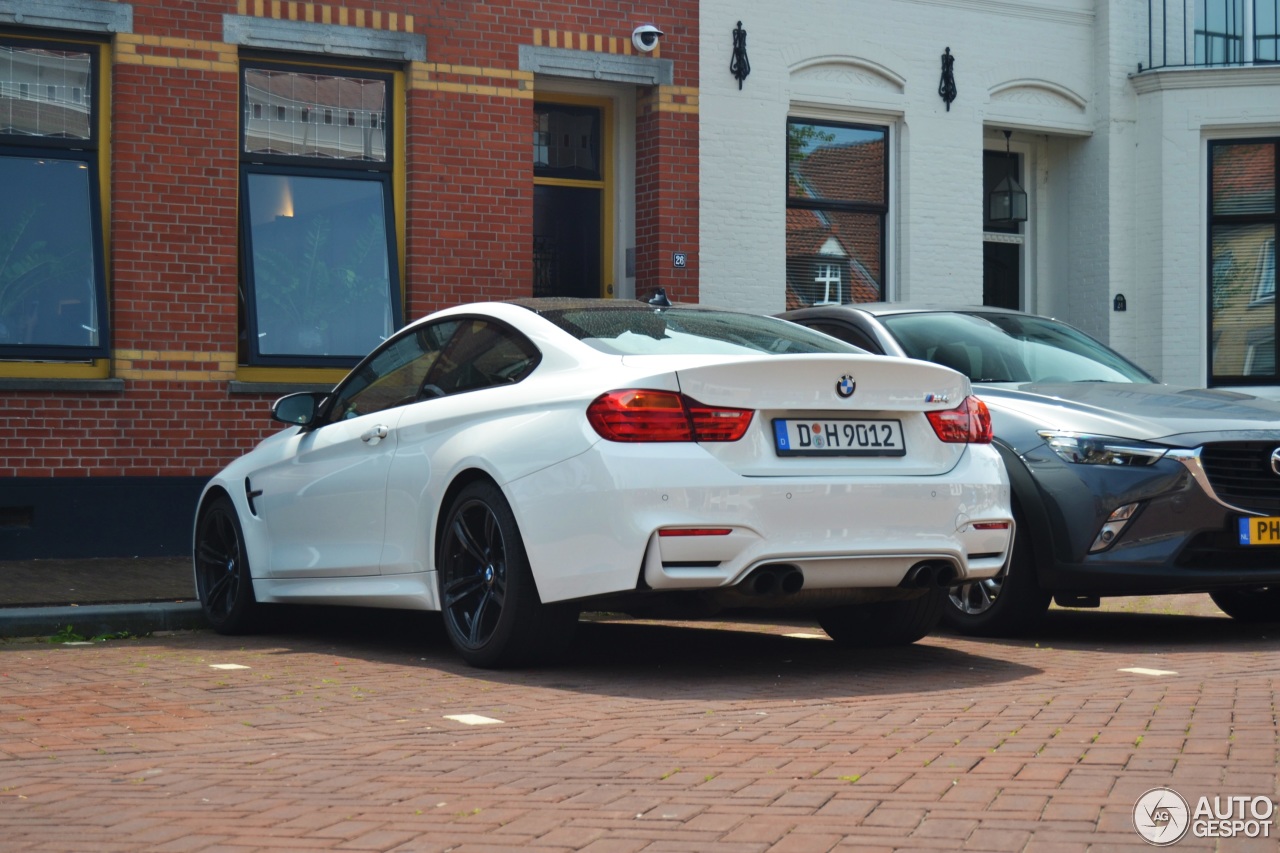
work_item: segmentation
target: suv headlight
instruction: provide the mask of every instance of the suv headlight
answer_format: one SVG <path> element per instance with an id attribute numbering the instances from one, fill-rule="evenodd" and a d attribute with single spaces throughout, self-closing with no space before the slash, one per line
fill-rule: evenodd
<path id="1" fill-rule="evenodd" d="M 1061 459 L 1070 463 L 1127 466 L 1139 467 L 1152 465 L 1166 454 L 1167 448 L 1142 442 L 1111 437 L 1052 431 L 1040 431 L 1039 434 Z"/>

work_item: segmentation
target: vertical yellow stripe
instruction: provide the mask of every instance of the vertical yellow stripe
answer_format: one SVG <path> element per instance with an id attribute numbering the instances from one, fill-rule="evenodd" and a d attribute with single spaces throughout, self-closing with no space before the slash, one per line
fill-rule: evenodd
<path id="1" fill-rule="evenodd" d="M 365 10 L 361 9 L 357 9 L 355 15 L 355 26 L 359 28 L 365 28 Z"/>
<path id="2" fill-rule="evenodd" d="M 541 47 L 543 44 L 543 30 L 540 28 L 534 28 L 533 33 L 533 43 L 535 47 Z"/>
<path id="3" fill-rule="evenodd" d="M 247 0 L 237 0 L 237 14 L 242 15 L 248 15 Z"/>
<path id="4" fill-rule="evenodd" d="M 388 24 L 387 29 L 392 32 L 398 31 L 398 13 L 394 12 L 390 12 L 388 15 Z"/>
<path id="5" fill-rule="evenodd" d="M 410 14 L 406 14 L 404 20 L 404 32 L 409 33 L 414 33 L 414 16 Z"/>
<path id="6" fill-rule="evenodd" d="M 331 7 L 327 4 L 321 6 L 321 22 L 324 24 L 331 24 L 332 20 Z"/>
<path id="7" fill-rule="evenodd" d="M 348 9 L 345 7 L 339 7 L 338 12 L 338 24 L 345 26 L 349 24 Z"/>
<path id="8" fill-rule="evenodd" d="M 289 0 L 287 14 L 290 21 L 298 21 L 298 9 L 296 0 Z"/>
<path id="9" fill-rule="evenodd" d="M 315 22 L 315 5 L 312 3 L 306 3 L 304 6 L 304 18 L 306 22 L 311 23 Z"/>
<path id="10" fill-rule="evenodd" d="M 271 9 L 270 16 L 275 19 L 281 19 L 281 0 L 271 0 Z"/>

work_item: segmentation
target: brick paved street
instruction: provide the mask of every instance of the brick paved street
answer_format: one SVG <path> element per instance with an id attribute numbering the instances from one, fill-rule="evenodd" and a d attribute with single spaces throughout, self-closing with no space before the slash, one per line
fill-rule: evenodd
<path id="1" fill-rule="evenodd" d="M 1200 795 L 1277 795 L 1277 628 L 1244 627 L 1220 615 L 1168 615 L 1154 608 L 1148 613 L 1052 612 L 1035 640 L 994 642 L 935 635 L 911 648 L 860 654 L 840 651 L 807 625 L 584 622 L 576 656 L 554 669 L 503 673 L 466 669 L 449 651 L 438 620 L 423 614 L 303 611 L 273 634 L 237 639 L 202 631 L 67 646 L 24 640 L 0 644 L 0 849 L 7 851 L 224 851 L 276 850 L 435 851 L 771 851 L 882 850 L 1069 851 L 1151 849 L 1132 828 L 1133 803 L 1152 786 L 1171 786 L 1193 804 Z M 1176 849 L 1275 850 L 1276 840 L 1187 838 Z"/>

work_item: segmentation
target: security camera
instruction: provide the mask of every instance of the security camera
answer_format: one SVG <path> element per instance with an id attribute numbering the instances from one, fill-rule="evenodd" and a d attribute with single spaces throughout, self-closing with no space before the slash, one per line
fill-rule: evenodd
<path id="1" fill-rule="evenodd" d="M 644 24 L 635 28 L 632 35 L 633 44 L 641 52 L 652 52 L 657 46 L 660 38 L 665 34 L 653 24 Z"/>

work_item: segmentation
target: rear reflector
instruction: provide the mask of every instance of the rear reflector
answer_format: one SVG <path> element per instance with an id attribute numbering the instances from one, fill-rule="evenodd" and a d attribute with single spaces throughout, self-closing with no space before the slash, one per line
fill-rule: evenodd
<path id="1" fill-rule="evenodd" d="M 993 436 L 990 414 L 984 402 L 971 395 L 967 397 L 956 409 L 926 412 L 927 417 L 941 441 L 951 443 L 991 443 Z"/>
<path id="2" fill-rule="evenodd" d="M 639 389 L 627 389 L 605 393 L 594 400 L 587 409 L 588 420 L 599 435 L 608 440 L 622 442 L 657 442 L 736 441 L 744 435 L 754 415 L 754 410 L 707 406 L 676 392 Z"/>
<path id="3" fill-rule="evenodd" d="M 1001 522 L 977 522 L 972 525 L 975 530 L 1002 530 L 1009 529 L 1011 525 L 1006 521 Z"/>

